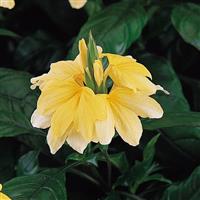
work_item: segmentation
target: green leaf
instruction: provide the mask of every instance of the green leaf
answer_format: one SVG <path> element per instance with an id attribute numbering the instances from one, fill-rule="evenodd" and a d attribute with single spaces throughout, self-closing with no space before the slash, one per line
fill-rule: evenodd
<path id="1" fill-rule="evenodd" d="M 200 5 L 192 3 L 184 3 L 186 4 L 179 5 L 174 8 L 172 12 L 171 19 L 174 26 L 179 33 L 186 42 L 192 45 L 198 49 L 199 51 L 200 49 L 200 25 L 199 27 L 200 21 Z"/>
<path id="2" fill-rule="evenodd" d="M 38 158 L 39 152 L 37 151 L 31 151 L 26 154 L 20 157 L 20 159 L 18 161 L 17 170 L 17 174 L 18 176 L 31 175 L 36 174 L 39 168 Z"/>
<path id="3" fill-rule="evenodd" d="M 30 118 L 33 111 L 36 105 L 37 98 L 37 94 L 33 91 L 31 91 L 30 86 L 30 81 L 31 75 L 25 72 L 21 72 L 9 69 L 0 68 L 0 137 L 11 137 L 24 134 L 31 134 L 43 136 L 46 134 L 44 132 L 38 129 L 33 128 L 30 122 Z"/>
<path id="4" fill-rule="evenodd" d="M 19 35 L 11 31 L 6 29 L 0 28 L 0 36 L 4 36 L 9 37 L 16 39 L 19 39 L 21 37 Z"/>
<path id="5" fill-rule="evenodd" d="M 92 31 L 94 37 L 97 44 L 102 46 L 105 52 L 118 53 L 123 54 L 127 48 L 129 48 L 132 43 L 139 38 L 147 20 L 146 12 L 145 12 L 144 8 L 139 5 L 137 5 L 133 2 L 122 2 L 114 4 L 99 12 L 88 20 L 81 29 L 79 34 L 68 57 L 74 58 L 77 54 L 78 41 L 82 38 L 87 38 L 90 31 Z"/>
<path id="6" fill-rule="evenodd" d="M 102 10 L 103 6 L 103 4 L 102 0 L 89 0 L 85 6 L 84 7 L 87 12 L 89 16 L 91 16 L 95 14 L 101 10 Z"/>
<path id="7" fill-rule="evenodd" d="M 128 170 L 129 166 L 129 164 L 125 153 L 123 152 L 119 152 L 121 153 L 111 154 L 110 153 L 109 158 L 112 164 L 119 169 L 122 173 Z"/>
<path id="8" fill-rule="evenodd" d="M 157 164 L 153 163 L 153 161 L 155 153 L 155 145 L 159 137 L 159 134 L 158 134 L 150 140 L 147 144 L 144 149 L 143 156 L 143 160 L 141 161 L 136 161 L 134 165 L 131 169 L 126 171 L 125 173 L 118 177 L 117 181 L 116 182 L 113 187 L 114 188 L 120 185 L 122 186 L 126 186 L 130 187 L 131 192 L 134 193 L 135 193 L 140 185 L 146 182 L 151 181 L 157 181 L 171 183 L 168 179 L 164 178 L 163 175 L 156 173 L 160 168 L 159 167 Z"/>
<path id="9" fill-rule="evenodd" d="M 197 167 L 193 172 L 190 177 L 186 180 L 180 183 L 176 183 L 167 188 L 164 193 L 161 200 L 199 200 L 200 196 L 200 189 L 199 191 L 200 185 L 200 167 Z"/>
<path id="10" fill-rule="evenodd" d="M 155 153 L 155 145 L 160 135 L 159 134 L 157 135 L 150 140 L 145 147 L 143 153 L 143 161 L 144 165 L 149 166 L 152 164 Z"/>
<path id="11" fill-rule="evenodd" d="M 5 183 L 3 189 L 5 193 L 9 195 L 9 197 L 13 199 L 14 200 L 30 200 L 28 199 L 35 200 L 43 199 L 54 200 L 63 200 L 67 199 L 65 185 L 65 176 L 63 172 L 59 170 L 55 169 L 50 169 L 52 170 L 47 170 L 42 172 L 42 173 L 35 175 L 26 176 L 20 177 L 15 178 Z"/>
<path id="12" fill-rule="evenodd" d="M 177 126 L 184 127 L 200 127 L 200 112 L 178 112 L 176 113 L 165 113 L 163 117 L 161 119 L 149 120 L 145 120 L 143 124 L 144 124 L 144 129 L 151 130 L 153 130 L 162 128 L 179 127 Z"/>

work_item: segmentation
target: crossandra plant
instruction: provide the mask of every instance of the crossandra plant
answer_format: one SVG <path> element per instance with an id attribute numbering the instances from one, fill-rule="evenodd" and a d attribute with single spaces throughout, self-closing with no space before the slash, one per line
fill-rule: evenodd
<path id="1" fill-rule="evenodd" d="M 200 42 L 200 6 L 198 1 L 194 1 L 120 0 L 61 0 L 57 1 L 45 0 L 0 0 L 0 138 L 0 200 L 77 200 L 81 199 L 104 200 L 199 200 L 200 166 L 200 149 L 199 76 L 198 70 Z"/>

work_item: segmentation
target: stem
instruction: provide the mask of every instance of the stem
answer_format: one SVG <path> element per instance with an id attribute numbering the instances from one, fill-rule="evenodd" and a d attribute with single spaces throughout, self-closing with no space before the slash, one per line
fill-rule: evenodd
<path id="1" fill-rule="evenodd" d="M 105 158 L 107 163 L 108 177 L 108 185 L 110 189 L 111 187 L 111 183 L 112 179 L 111 181 L 112 175 L 112 167 L 109 156 L 108 152 L 106 149 L 105 151 L 101 149 L 103 148 L 99 147 L 100 150 L 103 154 Z"/>
<path id="2" fill-rule="evenodd" d="M 84 178 L 98 186 L 100 186 L 102 185 L 98 182 L 100 181 L 95 180 L 94 178 L 83 172 L 79 170 L 75 169 L 70 169 L 69 172 L 71 172 Z"/>

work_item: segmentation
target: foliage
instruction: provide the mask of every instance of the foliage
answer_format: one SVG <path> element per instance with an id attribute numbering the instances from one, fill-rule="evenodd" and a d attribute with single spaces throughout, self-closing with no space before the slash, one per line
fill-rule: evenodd
<path id="1" fill-rule="evenodd" d="M 89 0 L 85 7 L 79 10 L 72 9 L 66 0 L 53 1 L 49 0 L 16 0 L 16 6 L 12 11 L 0 7 L 0 164 L 0 181 L 3 185 L 3 192 L 8 195 L 14 200 L 43 199 L 61 200 L 68 199 L 76 200 L 80 199 L 121 200 L 125 199 L 146 200 L 200 200 L 199 186 L 200 180 L 200 100 L 199 96 L 200 86 L 198 69 L 200 54 L 200 6 L 197 0 L 184 1 L 164 0 Z M 30 90 L 30 78 L 48 71 L 50 63 L 75 57 L 77 53 L 77 43 L 80 38 L 87 38 L 91 29 L 97 44 L 102 46 L 105 52 L 110 52 L 133 56 L 147 67 L 153 75 L 153 82 L 162 85 L 171 95 L 166 95 L 160 92 L 154 96 L 164 109 L 164 117 L 156 120 L 142 119 L 144 131 L 140 145 L 136 147 L 132 147 L 124 143 L 116 136 L 109 146 L 103 146 L 93 143 L 86 150 L 83 155 L 74 152 L 67 144 L 55 155 L 51 155 L 46 143 L 46 131 L 33 128 L 30 122 L 30 116 L 35 108 L 39 92 Z"/>

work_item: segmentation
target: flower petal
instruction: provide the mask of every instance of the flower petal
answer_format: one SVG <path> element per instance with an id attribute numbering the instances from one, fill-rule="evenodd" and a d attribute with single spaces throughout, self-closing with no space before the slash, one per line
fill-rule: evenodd
<path id="1" fill-rule="evenodd" d="M 59 148 L 63 145 L 67 137 L 70 133 L 71 128 L 70 127 L 73 122 L 75 110 L 76 110 L 76 106 L 79 99 L 78 95 L 76 95 L 68 101 L 57 109 L 55 113 L 53 115 L 51 122 L 51 127 L 48 134 L 47 139 L 48 144 L 51 150 L 52 155 L 53 154 L 56 153 Z"/>
<path id="2" fill-rule="evenodd" d="M 80 98 L 75 115 L 74 124 L 76 130 L 81 133 L 81 134 L 86 141 L 91 141 L 93 136 L 94 132 L 95 121 L 98 119 L 103 120 L 101 119 L 105 119 L 105 109 L 102 108 L 103 105 L 101 103 L 92 90 L 86 87 L 83 87 L 80 94 Z"/>
<path id="3" fill-rule="evenodd" d="M 87 0 L 69 0 L 69 2 L 72 8 L 77 9 L 79 9 L 83 7 L 87 2 Z"/>
<path id="4" fill-rule="evenodd" d="M 133 146 L 134 146 L 138 145 L 142 134 L 142 126 L 140 121 L 136 114 L 132 111 L 118 104 L 112 103 L 111 101 L 111 106 L 112 110 L 115 120 L 115 126 L 117 131 L 123 140 L 129 144 Z"/>
<path id="5" fill-rule="evenodd" d="M 13 9 L 15 5 L 15 1 L 13 0 L 0 0 L 0 7 L 8 8 L 9 9 Z"/>
<path id="6" fill-rule="evenodd" d="M 110 96 L 110 97 L 114 98 L 122 105 L 135 112 L 136 114 L 137 115 L 146 118 L 144 117 L 155 118 L 161 118 L 163 114 L 163 111 L 159 103 L 157 102 L 152 98 L 139 92 L 133 92 L 131 89 L 125 88 L 116 87 L 111 91 Z M 117 96 L 117 98 L 114 97 Z"/>
<path id="7" fill-rule="evenodd" d="M 101 54 L 107 57 L 109 61 L 109 65 L 112 66 L 112 70 L 116 70 L 120 72 L 121 73 L 126 73 L 130 75 L 133 74 L 137 73 L 144 76 L 151 78 L 152 78 L 151 74 L 144 65 L 140 64 L 141 63 L 136 62 L 136 60 L 129 56 L 122 56 L 114 54 L 107 53 L 103 54 Z"/>
<path id="8" fill-rule="evenodd" d="M 40 115 L 37 110 L 37 108 L 33 113 L 31 117 L 31 123 L 33 127 L 38 128 L 46 129 L 46 128 L 50 127 L 51 118 L 48 116 Z"/>
<path id="9" fill-rule="evenodd" d="M 43 115 L 51 116 L 57 109 L 60 106 L 66 102 L 71 98 L 79 91 L 80 87 L 74 80 L 52 80 L 52 81 L 46 84 L 42 91 L 40 96 L 38 100 L 37 107 L 39 113 Z"/>
<path id="10" fill-rule="evenodd" d="M 80 153 L 82 154 L 87 146 L 88 144 L 88 143 L 81 135 L 81 134 L 74 130 L 73 130 L 67 138 L 67 140 L 66 140 L 69 145 L 70 146 L 75 150 Z"/>
<path id="11" fill-rule="evenodd" d="M 114 119 L 111 108 L 110 107 L 109 102 L 107 100 L 107 95 L 99 95 L 102 100 L 102 104 L 103 102 L 105 105 L 106 115 L 106 119 L 104 120 L 97 120 L 95 126 L 96 124 L 96 133 L 97 141 L 103 145 L 106 145 L 110 143 L 115 133 L 114 123 Z"/>

